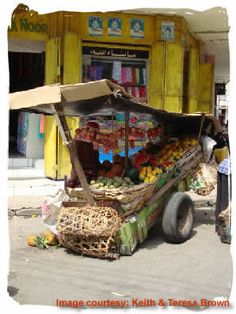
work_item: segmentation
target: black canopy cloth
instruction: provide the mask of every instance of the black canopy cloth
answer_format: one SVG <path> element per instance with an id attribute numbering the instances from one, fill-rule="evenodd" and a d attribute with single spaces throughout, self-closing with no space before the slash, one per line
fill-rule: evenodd
<path id="1" fill-rule="evenodd" d="M 47 114 L 55 116 L 63 140 L 67 146 L 70 154 L 72 164 L 80 180 L 82 186 L 86 192 L 87 201 L 91 204 L 95 203 L 83 171 L 66 122 L 65 116 L 77 116 L 82 117 L 92 115 L 110 115 L 115 112 L 126 112 L 126 117 L 128 112 L 149 114 L 152 120 L 160 122 L 164 128 L 166 134 L 173 136 L 190 134 L 199 136 L 202 126 L 203 118 L 202 114 L 196 114 L 192 115 L 166 112 L 166 111 L 152 108 L 145 103 L 139 103 L 136 99 L 125 92 L 124 88 L 107 80 L 101 80 L 86 83 L 82 83 L 67 85 L 54 84 L 36 88 L 25 91 L 13 93 L 9 94 L 9 104 L 10 110 L 24 110 L 30 112 Z M 204 123 L 210 123 L 214 117 L 204 116 Z M 128 119 L 126 119 L 126 130 L 128 127 Z M 128 145 L 128 139 L 125 144 Z"/>

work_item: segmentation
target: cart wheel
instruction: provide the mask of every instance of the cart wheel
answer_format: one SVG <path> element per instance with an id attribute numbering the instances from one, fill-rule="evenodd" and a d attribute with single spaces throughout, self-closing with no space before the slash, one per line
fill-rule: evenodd
<path id="1" fill-rule="evenodd" d="M 168 242 L 175 243 L 180 243 L 184 242 L 189 239 L 192 233 L 194 218 L 194 214 L 193 203 L 190 197 L 186 194 L 182 192 L 177 192 L 172 195 L 168 202 L 163 215 L 162 222 L 162 227 L 165 237 Z"/>

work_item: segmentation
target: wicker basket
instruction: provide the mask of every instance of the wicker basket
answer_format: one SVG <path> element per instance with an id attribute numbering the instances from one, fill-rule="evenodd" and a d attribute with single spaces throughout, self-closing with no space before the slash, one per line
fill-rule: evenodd
<path id="1" fill-rule="evenodd" d="M 147 200 L 151 198 L 155 192 L 157 188 L 156 183 L 145 183 L 137 185 L 133 187 L 120 189 L 120 188 L 109 190 L 111 189 L 105 189 L 99 190 L 91 188 L 92 194 L 98 205 L 101 202 L 107 203 L 113 201 L 116 206 L 111 205 L 111 207 L 117 209 L 122 217 L 126 217 L 126 216 L 139 211 L 143 207 Z M 76 191 L 78 199 L 82 197 L 81 193 L 81 189 L 75 190 L 77 189 L 67 189 L 67 194 L 71 197 L 76 197 Z M 117 202 L 119 202 L 120 206 L 117 206 Z"/>
<path id="2" fill-rule="evenodd" d="M 84 255 L 94 256 L 101 258 L 119 258 L 119 242 L 118 231 L 122 223 L 122 219 L 118 214 L 116 210 L 110 207 L 105 207 L 89 206 L 87 205 L 83 207 L 63 207 L 60 212 L 58 219 L 57 228 L 59 235 L 60 243 L 65 247 Z"/>

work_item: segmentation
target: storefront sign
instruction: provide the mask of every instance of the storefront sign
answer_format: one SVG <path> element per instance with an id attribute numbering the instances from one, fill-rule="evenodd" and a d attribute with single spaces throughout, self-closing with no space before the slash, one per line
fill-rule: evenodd
<path id="1" fill-rule="evenodd" d="M 166 40 L 173 41 L 174 39 L 174 22 L 162 22 L 162 30 L 161 28 L 162 34 L 162 40 Z"/>
<path id="2" fill-rule="evenodd" d="M 112 17 L 108 17 L 108 35 L 111 36 L 121 36 L 122 25 L 121 18 Z"/>
<path id="3" fill-rule="evenodd" d="M 88 47 L 84 46 L 82 49 L 82 50 L 83 55 L 100 56 L 108 56 L 118 58 L 122 57 L 129 58 L 134 59 L 132 58 L 148 59 L 148 51 L 138 50 L 128 49 L 124 49 L 112 48 L 112 49 L 100 47 Z"/>
<path id="4" fill-rule="evenodd" d="M 103 34 L 103 22 L 102 17 L 98 16 L 89 16 L 88 21 L 88 31 L 89 35 L 94 36 L 102 36 Z"/>
<path id="5" fill-rule="evenodd" d="M 130 21 L 130 29 L 131 37 L 138 38 L 143 38 L 144 36 L 144 20 L 141 18 L 131 18 Z"/>
<path id="6" fill-rule="evenodd" d="M 11 21 L 11 25 L 8 28 L 8 36 L 12 38 L 28 39 L 33 40 L 47 40 L 49 35 L 49 19 L 48 15 L 39 15 L 36 13 L 33 14 L 29 12 L 22 12 L 24 13 L 19 13 L 15 14 Z"/>
<path id="7" fill-rule="evenodd" d="M 44 23 L 37 23 L 31 22 L 26 18 L 20 18 L 17 24 L 15 17 L 12 21 L 11 26 L 9 29 L 10 32 L 19 32 L 17 31 L 24 32 L 29 32 L 46 33 L 47 35 L 48 31 L 48 25 Z"/>

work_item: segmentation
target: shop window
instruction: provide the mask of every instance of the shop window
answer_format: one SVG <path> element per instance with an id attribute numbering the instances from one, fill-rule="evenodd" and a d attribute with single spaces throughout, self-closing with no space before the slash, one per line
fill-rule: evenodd
<path id="1" fill-rule="evenodd" d="M 114 50 L 102 48 L 99 52 L 97 48 L 85 47 L 83 49 L 83 82 L 85 82 L 103 79 L 108 79 L 124 87 L 127 92 L 138 99 L 140 101 L 147 101 L 147 66 L 148 52 L 146 51 L 122 50 L 118 49 L 113 53 Z M 99 54 L 104 54 L 101 56 L 97 55 Z M 94 55 L 88 53 L 90 52 L 94 54 Z M 122 55 L 125 57 L 118 57 Z M 111 56 L 112 53 L 115 56 Z"/>

